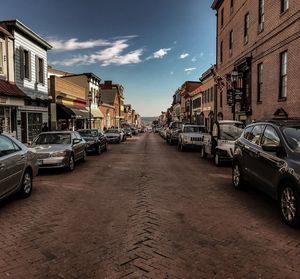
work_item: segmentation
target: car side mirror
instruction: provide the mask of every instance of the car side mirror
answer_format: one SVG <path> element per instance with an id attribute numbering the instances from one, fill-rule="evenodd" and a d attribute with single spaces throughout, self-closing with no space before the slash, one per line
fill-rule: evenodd
<path id="1" fill-rule="evenodd" d="M 73 139 L 73 145 L 80 143 L 82 141 L 79 139 Z"/>
<path id="2" fill-rule="evenodd" d="M 30 146 L 34 143 L 32 141 L 28 141 L 27 144 L 29 146 Z"/>
<path id="3" fill-rule="evenodd" d="M 267 152 L 277 153 L 280 149 L 281 148 L 277 145 L 262 145 L 262 149 Z"/>

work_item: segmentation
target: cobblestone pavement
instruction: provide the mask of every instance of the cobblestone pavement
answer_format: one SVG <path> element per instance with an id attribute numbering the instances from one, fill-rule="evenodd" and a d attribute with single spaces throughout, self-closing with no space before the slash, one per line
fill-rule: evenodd
<path id="1" fill-rule="evenodd" d="M 300 278 L 300 232 L 289 228 L 281 223 L 275 202 L 257 191 L 236 192 L 231 186 L 230 167 L 216 168 L 211 161 L 201 159 L 199 153 L 189 152 L 179 152 L 175 146 L 169 146 L 156 134 L 144 134 L 119 145 L 111 145 L 109 152 L 96 156 L 90 156 L 87 162 L 79 164 L 73 173 L 50 171 L 44 172 L 35 179 L 35 188 L 31 198 L 24 200 L 13 198 L 0 203 L 0 278 L 159 278 Z"/>

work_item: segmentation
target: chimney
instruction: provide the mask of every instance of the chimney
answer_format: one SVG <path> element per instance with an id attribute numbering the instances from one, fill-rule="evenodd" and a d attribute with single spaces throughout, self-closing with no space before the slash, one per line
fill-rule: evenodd
<path id="1" fill-rule="evenodd" d="M 112 89 L 112 81 L 110 80 L 106 81 L 104 83 L 104 88 L 107 89 Z"/>

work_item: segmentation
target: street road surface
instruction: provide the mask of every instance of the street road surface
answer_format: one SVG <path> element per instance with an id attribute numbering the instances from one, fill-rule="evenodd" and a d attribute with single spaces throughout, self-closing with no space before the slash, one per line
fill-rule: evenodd
<path id="1" fill-rule="evenodd" d="M 88 161 L 77 165 L 74 172 L 45 171 L 35 179 L 35 187 L 32 196 L 25 200 L 13 198 L 0 203 L 0 278 L 156 278 L 300 278 L 300 232 L 281 223 L 275 202 L 259 192 L 252 190 L 237 192 L 231 187 L 231 171 L 229 167 L 216 168 L 209 160 L 202 160 L 197 152 L 179 152 L 175 146 L 169 146 L 156 134 L 144 134 L 119 145 L 109 145 L 109 152 L 100 155 L 88 157 Z"/>

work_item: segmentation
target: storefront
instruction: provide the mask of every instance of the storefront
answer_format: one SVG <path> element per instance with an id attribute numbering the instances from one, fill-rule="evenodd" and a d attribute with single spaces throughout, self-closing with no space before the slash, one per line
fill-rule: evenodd
<path id="1" fill-rule="evenodd" d="M 27 96 L 14 84 L 12 84 L 5 81 L 0 80 L 0 130 L 2 133 L 10 135 L 16 138 L 20 137 L 17 132 L 21 130 L 21 124 L 18 120 L 18 116 L 17 112 L 19 107 L 24 107 L 24 100 Z"/>

